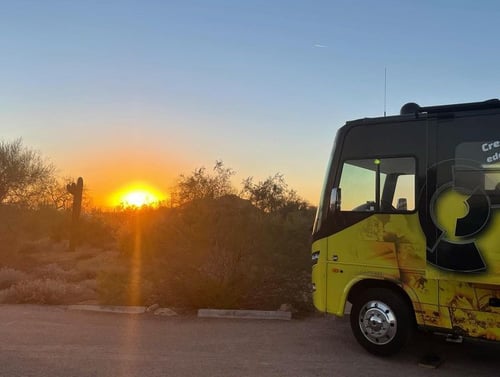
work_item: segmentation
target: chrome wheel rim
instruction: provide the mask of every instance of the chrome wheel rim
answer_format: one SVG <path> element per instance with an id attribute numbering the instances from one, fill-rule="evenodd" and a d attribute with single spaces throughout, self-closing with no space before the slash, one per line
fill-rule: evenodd
<path id="1" fill-rule="evenodd" d="M 359 325 L 362 333 L 365 337 L 368 340 L 372 343 L 378 345 L 383 345 L 392 341 L 396 335 L 397 331 L 397 320 L 395 315 L 391 308 L 386 304 L 380 301 L 373 300 L 366 303 L 361 309 L 359 316 Z"/>

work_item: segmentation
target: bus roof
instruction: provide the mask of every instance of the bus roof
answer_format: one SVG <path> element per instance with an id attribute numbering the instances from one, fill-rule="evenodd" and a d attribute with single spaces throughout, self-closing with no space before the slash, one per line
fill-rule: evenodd
<path id="1" fill-rule="evenodd" d="M 468 115 L 484 114 L 485 112 L 490 113 L 496 113 L 500 112 L 500 99 L 492 99 L 484 101 L 443 105 L 428 106 L 424 107 L 412 102 L 407 103 L 403 105 L 400 111 L 400 115 L 396 115 L 380 117 L 367 118 L 363 118 L 346 122 L 346 126 L 365 124 L 388 123 L 404 121 L 408 121 L 416 119 L 453 117 L 459 114 Z"/>

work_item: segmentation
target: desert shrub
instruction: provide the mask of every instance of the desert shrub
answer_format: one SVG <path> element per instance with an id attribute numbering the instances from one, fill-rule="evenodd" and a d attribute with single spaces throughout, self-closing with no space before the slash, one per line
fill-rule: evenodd
<path id="1" fill-rule="evenodd" d="M 23 242 L 20 246 L 18 250 L 18 253 L 23 254 L 35 254 L 40 252 L 43 251 L 43 245 L 40 244 L 40 242 L 34 241 L 26 241 L 28 242 Z"/>
<path id="2" fill-rule="evenodd" d="M 70 271 L 65 270 L 59 265 L 55 263 L 50 264 L 46 265 L 36 268 L 34 273 L 39 279 L 57 280 L 69 282 L 76 282 L 82 280 L 86 277 L 79 273 L 75 270 L 68 270 Z"/>
<path id="3" fill-rule="evenodd" d="M 103 253 L 102 249 L 92 248 L 80 248 L 75 252 L 74 257 L 76 261 L 82 261 L 90 259 L 95 257 L 98 255 Z"/>
<path id="4" fill-rule="evenodd" d="M 22 246 L 20 241 L 16 240 L 10 243 L 3 248 L 2 244 L 6 238 L 0 237 L 0 266 L 8 267 L 23 271 L 28 272 L 35 266 L 39 263 L 37 261 L 32 254 L 21 254 L 18 249 Z"/>
<path id="5" fill-rule="evenodd" d="M 143 248 L 143 254 L 151 258 L 149 264 L 152 270 L 151 274 L 158 296 L 164 304 L 191 307 L 238 307 L 241 303 L 242 292 L 248 283 L 248 276 L 243 271 L 245 263 L 250 263 L 248 259 L 259 247 L 259 241 L 255 236 L 259 222 L 253 219 L 260 216 L 260 212 L 247 202 L 234 196 L 229 196 L 217 199 L 207 199 L 195 201 L 178 208 L 173 211 L 154 227 L 144 230 L 144 236 L 148 241 Z"/>
<path id="6" fill-rule="evenodd" d="M 105 249 L 111 248 L 115 240 L 115 230 L 106 218 L 104 213 L 98 211 L 94 211 L 81 217 L 79 225 L 79 232 L 80 244 Z"/>
<path id="7" fill-rule="evenodd" d="M 12 245 L 16 245 L 22 243 L 23 248 L 22 252 L 37 252 L 38 240 L 45 239 L 52 242 L 58 243 L 69 238 L 71 222 L 71 211 L 65 210 L 58 210 L 49 206 L 44 206 L 34 209 L 27 208 L 11 205 L 4 205 L 0 204 L 0 240 L 8 238 L 9 242 L 3 244 Z M 108 220 L 108 216 L 104 212 L 94 211 L 81 216 L 78 230 L 79 242 L 79 246 L 88 245 L 94 247 L 105 248 L 111 248 L 115 240 L 115 230 L 112 224 Z"/>
<path id="8" fill-rule="evenodd" d="M 251 308 L 274 309 L 284 303 L 289 303 L 302 308 L 306 290 L 308 295 L 310 271 L 309 230 L 313 215 L 309 210 L 298 210 L 287 214 L 279 213 L 268 213 L 253 206 L 249 201 L 233 196 L 226 196 L 221 198 L 198 200 L 174 209 L 159 222 L 141 231 L 146 242 L 142 242 L 141 254 L 149 267 L 158 300 L 164 305 L 191 307 Z"/>
<path id="9" fill-rule="evenodd" d="M 212 174 L 202 168 L 187 176 L 181 175 L 175 191 L 177 207 L 152 224 L 125 233 L 126 246 L 141 244 L 140 253 L 151 270 L 157 295 L 164 304 L 195 307 L 260 308 L 274 309 L 285 302 L 303 310 L 310 308 L 310 227 L 313 221 L 314 210 L 288 186 L 281 174 L 276 174 L 256 183 L 251 176 L 243 181 L 243 189 L 237 197 L 228 179 L 235 173 L 218 162 Z"/>
<path id="10" fill-rule="evenodd" d="M 25 241 L 31 241 L 46 237 L 50 235 L 54 226 L 64 220 L 65 213 L 50 207 L 41 207 L 36 209 L 32 209 L 11 205 L 4 205 L 0 204 L 0 217 L 2 221 L 0 224 L 0 235 L 4 235 L 9 234 Z"/>
<path id="11" fill-rule="evenodd" d="M 122 271 L 126 270 L 123 260 L 118 252 L 114 251 L 102 251 L 90 257 L 87 253 L 87 258 L 82 259 L 77 256 L 77 260 L 74 269 L 82 279 L 95 279 L 100 272 L 111 269 L 115 271 L 118 270 Z"/>
<path id="12" fill-rule="evenodd" d="M 287 213 L 284 217 L 281 213 L 270 214 L 268 225 L 263 233 L 267 250 L 269 251 L 269 259 L 260 270 L 260 280 L 266 283 L 270 289 L 260 292 L 258 296 L 250 297 L 250 301 L 254 301 L 257 306 L 261 302 L 273 307 L 279 307 L 280 303 L 288 303 L 301 310 L 311 310 L 310 282 L 311 278 L 310 241 L 310 227 L 313 221 L 315 213 L 314 209 L 304 208 Z"/>
<path id="13" fill-rule="evenodd" d="M 128 208 L 115 215 L 114 223 L 116 227 L 117 241 L 117 247 L 120 252 L 130 258 L 135 254 L 142 253 L 143 249 L 148 249 L 150 241 L 151 230 L 156 228 L 164 219 L 170 217 L 170 213 L 175 212 L 173 209 L 164 207 L 155 208 L 149 207 L 144 207 L 140 208 Z"/>
<path id="14" fill-rule="evenodd" d="M 2 292 L 1 297 L 2 302 L 7 303 L 20 303 L 43 304 L 65 304 L 78 302 L 94 294 L 87 289 L 85 289 L 74 283 L 68 283 L 61 280 L 47 279 L 37 279 L 33 280 L 25 280 L 17 283 Z"/>
<path id="15" fill-rule="evenodd" d="M 148 305 L 152 304 L 152 287 L 150 282 L 140 276 L 136 276 L 130 271 L 118 271 L 102 271 L 97 275 L 96 284 L 96 288 L 98 299 L 101 304 L 112 305 Z"/>
<path id="16" fill-rule="evenodd" d="M 28 278 L 27 274 L 21 271 L 12 268 L 4 267 L 0 269 L 0 289 L 3 289 L 8 288 L 14 284 Z"/>
<path id="17" fill-rule="evenodd" d="M 8 265 L 12 256 L 18 249 L 20 245 L 20 241 L 15 234 L 5 233 L 7 234 L 0 234 L 0 265 Z"/>
<path id="18" fill-rule="evenodd" d="M 31 240 L 35 240 L 48 237 L 51 235 L 54 229 L 64 223 L 67 215 L 66 212 L 57 210 L 55 208 L 48 206 L 44 206 L 36 209 L 25 211 L 22 224 L 20 224 L 20 228 L 27 239 Z"/>
<path id="19" fill-rule="evenodd" d="M 7 266 L 26 271 L 31 270 L 33 266 L 37 266 L 36 255 L 50 247 L 50 242 L 49 238 L 52 225 L 65 215 L 49 208 L 29 209 L 11 205 L 0 205 L 0 240 L 0 266 Z"/>
<path id="20" fill-rule="evenodd" d="M 127 300 L 127 288 L 128 278 L 126 273 L 112 272 L 99 272 L 96 279 L 97 285 L 97 292 L 99 301 L 101 304 L 116 305 L 125 305 Z"/>
<path id="21" fill-rule="evenodd" d="M 69 231 L 70 215 L 68 211 L 59 211 L 59 215 L 53 219 L 50 228 L 48 232 L 48 236 L 51 241 L 58 243 L 64 240 L 69 239 Z"/>
<path id="22" fill-rule="evenodd" d="M 79 284 L 83 289 L 92 291 L 93 292 L 97 292 L 97 290 L 98 288 L 96 279 L 89 279 L 79 282 Z"/>
<path id="23" fill-rule="evenodd" d="M 211 172 L 204 167 L 195 169 L 192 173 L 187 175 L 181 174 L 178 178 L 177 184 L 172 191 L 172 201 L 179 205 L 202 199 L 216 199 L 228 195 L 234 194 L 236 190 L 232 187 L 231 178 L 235 173 L 231 168 L 225 167 L 223 161 L 217 160 Z"/>

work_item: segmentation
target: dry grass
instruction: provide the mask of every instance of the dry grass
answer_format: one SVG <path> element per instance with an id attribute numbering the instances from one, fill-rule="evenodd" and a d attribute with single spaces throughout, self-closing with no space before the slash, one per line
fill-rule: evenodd
<path id="1" fill-rule="evenodd" d="M 3 220 L 0 224 L 0 302 L 11 303 L 63 304 L 87 301 L 97 301 L 99 289 L 104 289 L 97 283 L 97 276 L 104 274 L 119 274 L 128 275 L 129 265 L 121 253 L 112 251 L 114 242 L 114 228 L 110 228 L 103 216 L 98 213 L 82 218 L 81 229 L 82 245 L 72 252 L 68 250 L 66 227 L 67 214 L 59 211 L 44 212 L 4 206 L 0 206 L 0 214 Z M 55 226 L 62 227 L 62 237 L 55 238 L 51 236 Z M 114 285 L 109 289 L 118 291 Z"/>
<path id="2" fill-rule="evenodd" d="M 89 289 L 78 284 L 65 282 L 61 280 L 47 279 L 36 279 L 34 280 L 26 280 L 19 282 L 0 292 L 0 301 L 3 303 L 20 303 L 43 304 L 67 304 L 87 300 L 94 297 L 94 292 Z"/>
<path id="3" fill-rule="evenodd" d="M 28 279 L 28 274 L 25 273 L 21 271 L 12 268 L 6 267 L 4 267 L 0 269 L 0 289 L 5 289 L 10 287 L 14 284 L 21 281 Z"/>
<path id="4" fill-rule="evenodd" d="M 35 276 L 41 279 L 45 279 L 60 280 L 70 282 L 77 282 L 85 279 L 86 277 L 79 273 L 75 270 L 65 270 L 59 265 L 55 263 L 50 264 L 41 266 L 34 271 Z"/>
<path id="5" fill-rule="evenodd" d="M 82 247 L 73 252 L 69 252 L 65 242 L 55 242 L 47 238 L 34 241 L 26 241 L 19 243 L 15 249 L 5 254 L 10 258 L 2 258 L 2 263 L 5 267 L 0 268 L 0 302 L 5 303 L 65 304 L 76 303 L 91 300 L 97 300 L 98 294 L 98 284 L 96 278 L 100 273 L 112 271 L 125 273 L 127 267 L 120 257 L 120 253 L 89 247 Z"/>

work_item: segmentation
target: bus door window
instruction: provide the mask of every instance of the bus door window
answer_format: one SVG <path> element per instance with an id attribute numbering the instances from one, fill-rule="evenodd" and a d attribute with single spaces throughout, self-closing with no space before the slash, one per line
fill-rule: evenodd
<path id="1" fill-rule="evenodd" d="M 342 191 L 342 199 L 340 206 L 340 211 L 363 212 L 390 212 L 413 211 L 415 207 L 415 177 L 416 165 L 414 157 L 399 157 L 397 158 L 377 158 L 354 160 L 349 160 L 344 162 L 339 186 Z"/>

